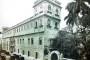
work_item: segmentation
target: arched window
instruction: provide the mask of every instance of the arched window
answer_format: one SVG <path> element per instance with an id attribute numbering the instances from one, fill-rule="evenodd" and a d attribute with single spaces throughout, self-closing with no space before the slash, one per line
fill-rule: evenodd
<path id="1" fill-rule="evenodd" d="M 51 5 L 48 5 L 48 10 L 51 10 Z"/>
<path id="2" fill-rule="evenodd" d="M 37 60 L 38 56 L 38 52 L 36 52 L 36 55 L 35 57 Z"/>
<path id="3" fill-rule="evenodd" d="M 57 28 L 58 23 L 56 21 L 55 24 L 55 28 Z"/>

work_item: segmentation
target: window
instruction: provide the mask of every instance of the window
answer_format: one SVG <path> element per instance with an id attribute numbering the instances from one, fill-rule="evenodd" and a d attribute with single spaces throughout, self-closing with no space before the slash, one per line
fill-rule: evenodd
<path id="1" fill-rule="evenodd" d="M 40 8 L 42 9 L 43 6 L 41 4 Z"/>
<path id="2" fill-rule="evenodd" d="M 28 44 L 30 44 L 30 38 L 28 38 Z"/>
<path id="3" fill-rule="evenodd" d="M 33 39 L 32 37 L 31 40 L 31 44 L 34 44 Z"/>
<path id="4" fill-rule="evenodd" d="M 31 29 L 33 25 L 31 22 Z"/>
<path id="5" fill-rule="evenodd" d="M 19 50 L 18 48 L 18 52 L 19 54 Z"/>
<path id="6" fill-rule="evenodd" d="M 17 41 L 17 44 L 19 44 L 19 38 Z"/>
<path id="7" fill-rule="evenodd" d="M 28 51 L 28 56 L 30 56 L 30 51 Z"/>
<path id="8" fill-rule="evenodd" d="M 55 29 L 58 29 L 58 23 L 56 21 L 55 25 Z"/>
<path id="9" fill-rule="evenodd" d="M 58 14 L 58 9 L 56 9 L 56 14 Z"/>
<path id="10" fill-rule="evenodd" d="M 37 8 L 35 8 L 36 13 L 37 12 Z"/>
<path id="11" fill-rule="evenodd" d="M 15 28 L 15 32 L 16 34 L 16 30 Z"/>
<path id="12" fill-rule="evenodd" d="M 29 29 L 29 24 L 27 24 L 27 29 Z"/>
<path id="13" fill-rule="evenodd" d="M 42 37 L 40 37 L 39 40 L 39 45 L 42 45 Z"/>
<path id="14" fill-rule="evenodd" d="M 18 33 L 18 28 L 17 31 Z"/>
<path id="15" fill-rule="evenodd" d="M 20 31 L 20 26 L 19 28 L 19 33 Z"/>
<path id="16" fill-rule="evenodd" d="M 22 25 L 21 30 L 23 30 L 23 26 Z"/>
<path id="17" fill-rule="evenodd" d="M 51 10 L 51 5 L 48 5 L 48 10 Z"/>
<path id="18" fill-rule="evenodd" d="M 56 9 L 56 13 L 55 16 L 59 17 L 58 12 L 59 14 L 58 9 Z"/>
<path id="19" fill-rule="evenodd" d="M 20 45 L 21 43 L 21 38 L 20 40 Z"/>
<path id="20" fill-rule="evenodd" d="M 22 52 L 23 56 L 24 54 L 24 49 Z"/>
<path id="21" fill-rule="evenodd" d="M 50 23 L 51 25 L 51 22 L 49 18 L 47 22 L 47 27 L 50 27 L 51 29 Z"/>
<path id="22" fill-rule="evenodd" d="M 36 55 L 35 57 L 37 60 L 38 56 L 38 52 L 36 52 Z"/>
<path id="23" fill-rule="evenodd" d="M 44 26 L 42 24 L 42 20 L 40 20 L 40 27 Z"/>
<path id="24" fill-rule="evenodd" d="M 24 31 L 26 29 L 26 25 L 24 25 Z"/>
<path id="25" fill-rule="evenodd" d="M 37 22 L 35 22 L 35 28 L 37 28 Z"/>
<path id="26" fill-rule="evenodd" d="M 24 38 L 23 40 L 23 45 L 24 43 Z"/>

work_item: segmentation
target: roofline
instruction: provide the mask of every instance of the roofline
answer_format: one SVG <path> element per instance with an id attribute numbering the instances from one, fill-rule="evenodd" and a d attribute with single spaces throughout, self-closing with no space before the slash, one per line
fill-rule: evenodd
<path id="1" fill-rule="evenodd" d="M 17 24 L 13 26 L 9 29 L 3 32 L 2 34 L 11 30 L 24 24 L 34 20 L 42 16 L 48 16 L 61 21 L 60 18 L 56 18 L 45 13 L 43 13 L 43 14 L 39 16 L 34 16 L 36 17 L 33 16 Z M 29 21 L 29 19 L 30 19 L 30 20 Z"/>
<path id="2" fill-rule="evenodd" d="M 63 8 L 59 5 L 61 5 L 60 1 L 58 6 L 57 4 L 52 2 L 53 1 L 45 0 L 41 0 L 41 1 L 34 5 L 33 8 L 44 1 L 50 2 L 50 3 L 59 7 L 59 8 Z M 58 2 L 58 1 L 57 0 L 57 2 Z"/>

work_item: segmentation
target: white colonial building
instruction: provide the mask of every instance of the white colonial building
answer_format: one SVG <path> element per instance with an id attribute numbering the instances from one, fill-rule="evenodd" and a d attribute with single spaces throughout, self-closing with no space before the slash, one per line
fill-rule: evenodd
<path id="1" fill-rule="evenodd" d="M 7 50 L 11 52 L 16 52 L 18 54 L 25 55 L 23 56 L 31 57 L 35 59 L 46 60 L 48 59 L 48 53 L 50 53 L 49 50 L 50 44 L 50 40 L 51 42 L 50 38 L 54 38 L 57 34 L 58 30 L 59 32 L 60 26 L 60 15 L 61 9 L 60 2 L 59 2 L 55 0 L 39 0 L 35 1 L 35 2 L 33 7 L 35 11 L 35 12 L 34 16 L 33 16 L 29 18 L 24 21 L 23 21 L 7 30 L 8 31 L 3 32 L 3 37 L 2 35 L 3 41 L 6 41 L 7 48 L 3 48 L 6 50 Z"/>

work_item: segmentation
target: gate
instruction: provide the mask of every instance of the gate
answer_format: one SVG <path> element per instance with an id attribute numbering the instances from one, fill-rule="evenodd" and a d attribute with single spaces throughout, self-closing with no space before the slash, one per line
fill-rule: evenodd
<path id="1" fill-rule="evenodd" d="M 52 51 L 49 56 L 49 60 L 62 60 L 62 54 L 61 54 L 57 51 Z"/>

